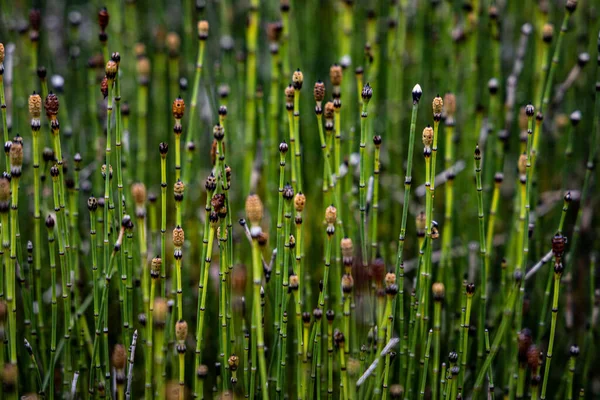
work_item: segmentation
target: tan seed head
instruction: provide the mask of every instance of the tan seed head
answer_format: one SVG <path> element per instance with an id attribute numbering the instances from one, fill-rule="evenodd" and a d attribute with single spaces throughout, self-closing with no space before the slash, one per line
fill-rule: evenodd
<path id="1" fill-rule="evenodd" d="M 173 245 L 176 247 L 182 247 L 184 243 L 184 233 L 183 229 L 179 226 L 177 226 L 173 231 Z"/>
<path id="2" fill-rule="evenodd" d="M 422 137 L 423 144 L 425 147 L 429 147 L 432 145 L 434 132 L 433 130 L 434 129 L 429 126 L 428 126 L 423 130 Z"/>
<path id="3" fill-rule="evenodd" d="M 259 196 L 255 194 L 248 196 L 246 200 L 245 207 L 246 214 L 249 221 L 250 221 L 251 225 L 255 226 L 259 225 L 262 219 L 263 215 L 263 205 L 261 200 Z"/>
<path id="4" fill-rule="evenodd" d="M 113 350 L 112 359 L 113 366 L 114 366 L 116 370 L 122 370 L 125 366 L 126 361 L 127 357 L 125 347 L 121 344 L 116 344 Z"/>
<path id="5" fill-rule="evenodd" d="M 446 93 L 444 97 L 443 103 L 445 106 L 446 113 L 448 116 L 452 116 L 455 114 L 456 110 L 456 98 L 454 94 L 452 93 Z"/>
<path id="6" fill-rule="evenodd" d="M 140 182 L 137 182 L 132 185 L 131 190 L 132 197 L 136 205 L 142 205 L 145 203 L 146 199 L 146 188 L 144 184 Z"/>
<path id="7" fill-rule="evenodd" d="M 340 86 L 342 82 L 343 74 L 342 66 L 335 64 L 330 67 L 330 80 L 333 86 Z"/>
<path id="8" fill-rule="evenodd" d="M 160 326 L 160 325 L 164 326 L 166 319 L 168 311 L 168 305 L 166 301 L 162 298 L 156 298 L 154 304 L 153 317 L 156 324 Z"/>
<path id="9" fill-rule="evenodd" d="M 333 102 L 330 101 L 326 103 L 324 109 L 324 115 L 325 119 L 333 119 L 334 117 L 335 107 Z"/>
<path id="10" fill-rule="evenodd" d="M 186 338 L 188 333 L 188 327 L 187 322 L 183 320 L 179 320 L 176 324 L 175 330 L 177 340 L 181 342 L 185 341 Z"/>
<path id="11" fill-rule="evenodd" d="M 30 94 L 28 105 L 30 116 L 33 119 L 39 119 L 41 115 L 42 104 L 42 100 L 40 95 L 35 93 L 31 95 Z"/>
<path id="12" fill-rule="evenodd" d="M 443 105 L 443 100 L 440 96 L 436 96 L 433 101 L 432 106 L 434 115 L 435 114 L 440 114 L 442 113 Z"/>
<path id="13" fill-rule="evenodd" d="M 327 208 L 325 214 L 325 219 L 328 225 L 335 225 L 337 218 L 337 209 L 332 205 L 328 207 Z"/>
<path id="14" fill-rule="evenodd" d="M 295 210 L 300 213 L 304 210 L 306 199 L 305 195 L 301 192 L 300 192 L 295 195 L 294 202 Z"/>

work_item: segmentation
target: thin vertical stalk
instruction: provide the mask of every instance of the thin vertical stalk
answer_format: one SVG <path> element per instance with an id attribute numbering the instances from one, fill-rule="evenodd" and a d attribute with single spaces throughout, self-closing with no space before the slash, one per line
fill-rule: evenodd
<path id="1" fill-rule="evenodd" d="M 360 156 L 360 171 L 359 190 L 360 194 L 359 199 L 360 216 L 361 214 L 359 230 L 361 245 L 361 250 L 362 262 L 363 268 L 367 266 L 368 253 L 367 252 L 367 239 L 365 231 L 366 227 L 366 161 L 366 143 L 368 122 L 367 119 L 368 118 L 367 107 L 372 96 L 373 92 L 368 83 L 363 88 L 361 94 L 362 98 L 361 123 L 361 128 L 359 148 Z"/>
<path id="2" fill-rule="evenodd" d="M 395 317 L 397 313 L 400 324 L 400 344 L 401 350 L 403 345 L 405 328 L 404 323 L 404 258 L 404 246 L 406 235 L 406 229 L 412 177 L 411 175 L 412 167 L 414 145 L 417 113 L 419 101 L 423 91 L 418 83 L 413 89 L 412 93 L 413 103 L 410 128 L 407 162 L 407 168 L 404 183 L 404 200 L 402 214 L 402 220 L 398 242 L 398 248 L 395 269 L 396 275 L 399 279 L 399 303 L 398 310 L 396 310 L 396 305 L 394 300 L 393 311 Z M 406 365 L 406 353 L 402 358 L 402 365 Z M 400 375 L 400 368 L 398 374 Z"/>
<path id="3" fill-rule="evenodd" d="M 477 146 L 474 154 L 477 196 L 478 206 L 479 234 L 479 246 L 481 275 L 480 304 L 478 327 L 477 356 L 479 361 L 483 357 L 484 341 L 484 331 L 486 323 L 487 299 L 487 278 L 489 270 L 488 263 L 489 259 L 486 255 L 485 220 L 484 221 L 483 200 L 482 173 L 481 166 L 481 153 L 479 147 Z"/>
<path id="4" fill-rule="evenodd" d="M 553 353 L 555 335 L 558 310 L 558 305 L 560 290 L 560 281 L 564 268 L 561 262 L 560 256 L 557 255 L 554 268 L 554 290 L 552 306 L 552 315 L 550 335 L 544 371 L 544 375 L 540 399 L 546 399 L 546 394 L 547 386 L 550 375 L 550 369 Z M 554 241 L 553 246 L 554 248 Z"/>
<path id="5" fill-rule="evenodd" d="M 466 291 L 467 299 L 466 306 L 465 319 L 462 327 L 461 338 L 462 343 L 460 348 L 460 352 L 461 357 L 459 374 L 458 381 L 458 390 L 461 394 L 464 387 L 464 379 L 466 371 L 468 359 L 468 342 L 470 323 L 470 318 L 472 303 L 472 299 L 475 292 L 475 284 L 469 283 L 466 287 Z"/>
<path id="6" fill-rule="evenodd" d="M 254 144 L 257 139 L 255 134 L 256 114 L 256 104 L 257 56 L 257 49 L 259 18 L 259 0 L 251 0 L 246 29 L 246 67 L 245 94 L 246 98 L 245 105 L 244 121 L 245 139 L 244 144 L 245 148 L 249 150 L 254 148 Z M 252 155 L 252 151 L 248 151 L 244 161 L 244 170 L 247 175 L 244 179 L 246 185 L 246 189 L 249 188 L 253 160 Z"/>
<path id="7" fill-rule="evenodd" d="M 378 244 L 377 238 L 378 230 L 379 193 L 380 167 L 380 150 L 382 139 L 378 134 L 373 137 L 373 142 L 375 147 L 373 173 L 373 196 L 372 205 L 371 228 L 371 256 L 373 260 L 376 256 Z"/>
<path id="8" fill-rule="evenodd" d="M 33 142 L 32 152 L 33 164 L 34 196 L 34 260 L 35 300 L 38 305 L 37 318 L 37 322 L 40 341 L 40 349 L 42 365 L 48 365 L 46 362 L 46 340 L 44 322 L 44 313 L 42 305 L 41 268 L 41 249 L 42 245 L 41 238 L 41 209 L 40 202 L 41 196 L 40 183 L 40 170 L 39 172 L 40 160 L 39 135 L 41 124 L 40 119 L 42 98 L 35 93 L 29 97 L 29 103 L 31 122 L 31 127 Z M 0 288 L 0 293 L 4 290 Z"/>
<path id="9" fill-rule="evenodd" d="M 441 346 L 440 335 L 442 318 L 441 314 L 442 308 L 442 304 L 445 294 L 445 288 L 443 283 L 439 282 L 433 284 L 432 289 L 434 300 L 434 323 L 433 334 L 434 350 L 432 378 L 432 399 L 437 400 L 439 391 L 439 369 Z M 429 372 L 425 368 L 424 373 L 426 374 Z M 444 375 L 442 372 L 442 379 L 444 379 Z"/>
<path id="10" fill-rule="evenodd" d="M 55 238 L 54 229 L 55 222 L 52 216 L 49 215 L 46 221 L 46 226 L 48 229 L 48 239 L 50 260 L 51 282 L 51 303 L 52 325 L 50 350 L 51 354 L 49 368 L 53 375 L 56 358 L 56 337 L 58 329 L 57 322 L 58 317 L 57 314 L 57 297 L 56 288 L 57 284 L 56 277 L 56 262 L 54 238 Z M 50 385 L 49 396 L 50 400 L 53 400 L 55 395 L 55 379 L 50 379 Z"/>
<path id="11" fill-rule="evenodd" d="M 431 341 L 433 330 L 429 330 L 429 332 L 427 338 L 425 354 L 425 359 L 424 366 L 421 383 L 419 395 L 419 399 L 423 399 L 425 394 L 425 389 L 428 367 L 431 343 Z"/>
<path id="12" fill-rule="evenodd" d="M 168 144 L 162 141 L 159 146 L 159 150 L 161 158 L 161 162 L 160 166 L 161 172 L 161 225 L 160 230 L 161 234 L 160 239 L 161 246 L 160 253 L 160 258 L 165 261 L 166 257 L 166 240 L 165 236 L 166 232 L 167 206 L 167 198 L 166 194 L 167 186 L 166 161 L 168 150 Z M 161 297 L 166 299 L 166 268 L 165 263 L 162 263 L 160 277 L 161 275 Z"/>

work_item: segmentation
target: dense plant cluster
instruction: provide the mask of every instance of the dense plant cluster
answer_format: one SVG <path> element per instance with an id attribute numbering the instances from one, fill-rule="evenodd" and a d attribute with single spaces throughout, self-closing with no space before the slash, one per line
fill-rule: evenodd
<path id="1" fill-rule="evenodd" d="M 51 2 L 0 1 L 0 99 L 4 148 L 0 186 L 0 399 L 193 398 L 332 399 L 591 398 L 599 396 L 597 345 L 600 296 L 596 277 L 599 207 L 597 160 L 600 139 L 600 7 L 594 1 L 477 1 L 256 0 L 108 1 L 106 5 L 70 0 Z"/>

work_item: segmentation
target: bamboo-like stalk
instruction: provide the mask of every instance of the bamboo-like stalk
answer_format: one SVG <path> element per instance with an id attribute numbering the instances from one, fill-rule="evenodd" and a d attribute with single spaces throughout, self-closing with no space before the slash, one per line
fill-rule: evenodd
<path id="1" fill-rule="evenodd" d="M 94 318 L 95 340 L 99 340 L 100 332 L 101 332 L 99 323 L 100 311 L 100 297 L 99 284 L 100 274 L 98 270 L 97 243 L 96 218 L 96 214 L 98 206 L 98 201 L 94 196 L 90 196 L 87 202 L 88 209 L 90 214 L 90 250 L 92 254 L 92 269 L 93 291 L 93 308 Z M 101 369 L 100 358 L 97 353 L 95 359 L 92 359 L 93 367 L 98 376 L 101 376 Z M 94 386 L 96 385 L 90 385 L 90 390 L 93 394 Z"/>
<path id="2" fill-rule="evenodd" d="M 297 182 L 297 192 L 302 192 L 302 161 L 301 152 L 300 129 L 300 91 L 303 85 L 303 73 L 298 69 L 293 73 L 292 82 L 294 90 L 294 106 L 293 110 L 294 122 L 294 132 L 296 141 L 294 151 L 294 163 L 296 164 Z"/>
<path id="3" fill-rule="evenodd" d="M 107 326 L 108 306 L 108 296 L 110 292 L 110 284 L 114 271 L 114 264 L 115 256 L 121 249 L 122 244 L 125 231 L 125 227 L 122 225 L 118 236 L 115 242 L 110 258 L 107 263 L 107 268 L 104 273 L 105 277 L 105 284 L 102 293 L 100 304 L 101 313 L 100 314 L 98 324 L 103 326 L 103 332 L 104 334 L 102 338 L 97 334 L 94 340 L 92 354 L 92 360 L 96 359 L 100 351 L 101 341 L 104 341 L 103 346 L 106 347 L 103 356 L 106 370 L 105 371 L 104 381 L 101 380 L 98 384 L 98 390 L 100 397 L 104 396 L 103 392 L 107 384 L 110 380 L 110 374 L 108 371 L 108 346 L 107 342 L 108 330 Z M 94 380 L 94 370 L 92 367 L 90 377 L 90 388 L 93 384 Z"/>
<path id="4" fill-rule="evenodd" d="M 285 157 L 289 147 L 285 141 L 279 144 L 280 159 L 279 164 L 279 179 L 277 221 L 276 230 L 277 228 L 277 248 L 275 272 L 275 277 L 276 305 L 279 304 L 281 295 L 279 281 L 280 283 L 284 259 L 284 241 L 285 235 L 283 231 L 283 212 L 284 202 L 283 195 L 284 191 L 285 169 L 286 162 Z M 280 313 L 276 313 L 274 321 L 274 327 L 276 333 L 279 328 Z"/>
<path id="5" fill-rule="evenodd" d="M 154 257 L 151 262 L 150 271 L 151 282 L 150 283 L 150 292 L 147 313 L 146 347 L 145 368 L 145 384 L 144 395 L 146 400 L 152 399 L 153 395 L 152 389 L 153 375 L 153 365 L 152 361 L 153 347 L 153 329 L 154 325 L 153 318 L 154 314 L 155 298 L 156 285 L 160 278 L 160 273 L 162 266 L 162 259 L 159 257 Z"/>
<path id="6" fill-rule="evenodd" d="M 376 256 L 378 244 L 377 238 L 378 234 L 378 224 L 379 202 L 380 161 L 380 150 L 382 139 L 380 135 L 375 135 L 373 138 L 373 143 L 375 147 L 373 162 L 374 163 L 373 170 L 373 196 L 372 205 L 371 228 L 371 256 L 373 260 Z"/>
<path id="7" fill-rule="evenodd" d="M 419 399 L 423 399 L 425 394 L 425 388 L 428 368 L 430 349 L 431 345 L 431 341 L 433 330 L 429 330 L 427 337 L 426 347 L 425 354 L 424 373 L 422 374 L 421 387 L 420 385 Z"/>
<path id="8" fill-rule="evenodd" d="M 277 314 L 279 314 L 279 320 L 281 324 L 279 331 L 279 339 L 275 340 L 281 340 L 281 347 L 278 353 L 277 368 L 277 383 L 276 392 L 277 396 L 281 395 L 281 378 L 283 377 L 281 369 L 285 364 L 285 348 L 283 345 L 283 316 L 286 311 L 286 300 L 288 296 L 289 279 L 288 275 L 290 260 L 295 249 L 296 241 L 293 235 L 291 235 L 292 201 L 294 197 L 294 193 L 293 189 L 290 185 L 286 185 L 283 190 L 285 226 L 284 227 L 284 238 L 286 238 L 286 243 L 284 244 L 283 265 L 283 269 L 281 279 L 281 288 L 279 289 L 278 302 L 276 305 L 278 307 Z"/>
<path id="9" fill-rule="evenodd" d="M 40 183 L 40 173 L 39 169 L 40 163 L 39 133 L 41 128 L 41 123 L 40 118 L 41 114 L 42 100 L 40 96 L 34 92 L 29 98 L 29 112 L 31 120 L 30 126 L 32 133 L 32 154 L 33 168 L 34 194 L 34 239 L 33 243 L 34 247 L 34 260 L 35 300 L 38 304 L 42 304 L 41 269 L 41 249 L 42 245 L 41 238 L 41 207 L 40 202 L 41 196 Z M 46 359 L 46 340 L 43 307 L 39 307 L 37 314 L 37 325 L 40 343 L 40 353 L 42 364 L 47 366 Z M 4 292 L 1 288 L 0 292 Z"/>
<path id="10" fill-rule="evenodd" d="M 179 357 L 179 385 L 178 396 L 179 400 L 183 400 L 185 392 L 185 358 L 186 346 L 185 342 L 187 337 L 188 329 L 187 323 L 181 319 L 176 323 L 175 329 L 177 342 L 176 349 Z"/>
<path id="11" fill-rule="evenodd" d="M 0 51 L 2 54 L 2 59 L 0 62 L 0 106 L 2 117 L 3 139 L 5 143 L 9 141 L 9 137 L 7 121 L 7 108 L 5 95 L 4 78 L 5 67 L 4 66 L 4 54 L 5 50 L 4 45 L 0 43 L 1 48 Z M 10 164 L 7 156 L 5 159 L 5 170 L 10 172 Z"/>
<path id="12" fill-rule="evenodd" d="M 573 397 L 573 383 L 575 372 L 576 364 L 576 360 L 579 354 L 579 347 L 575 345 L 572 345 L 569 351 L 570 355 L 568 367 L 567 383 L 566 394 L 566 399 L 571 400 Z"/>
<path id="13" fill-rule="evenodd" d="M 433 340 L 434 351 L 432 377 L 432 399 L 437 400 L 439 389 L 439 367 L 441 347 L 440 336 L 442 318 L 441 314 L 443 301 L 445 296 L 445 287 L 443 283 L 437 282 L 432 285 L 432 290 L 434 302 L 434 317 Z M 424 373 L 427 374 L 427 369 L 424 369 Z M 444 379 L 444 375 L 442 372 L 442 379 Z"/>
<path id="14" fill-rule="evenodd" d="M 66 344 L 65 351 L 65 358 L 70 361 L 70 334 L 71 330 L 70 307 L 71 298 L 70 293 L 72 285 L 71 279 L 74 271 L 74 267 L 71 262 L 71 254 L 69 240 L 69 228 L 67 222 L 64 195 L 64 171 L 60 137 L 60 126 L 57 116 L 59 109 L 59 101 L 57 96 L 51 93 L 45 98 L 45 107 L 47 116 L 50 121 L 54 153 L 56 158 L 56 169 L 52 177 L 53 185 L 53 190 L 55 196 L 54 205 L 57 216 L 59 233 L 58 237 L 59 249 L 59 262 L 61 259 L 61 266 L 65 265 L 63 280 L 63 284 L 69 294 L 63 293 L 63 297 L 68 296 L 67 302 L 69 309 L 69 319 L 65 321 L 67 332 L 65 339 Z M 67 362 L 67 373 L 64 378 L 65 390 L 70 380 L 70 373 L 73 371 L 71 362 Z"/>
<path id="15" fill-rule="evenodd" d="M 226 219 L 224 214 L 220 219 L 220 225 L 217 232 L 219 237 L 219 250 L 220 254 L 219 263 L 219 316 L 221 332 L 221 337 L 219 343 L 220 358 L 222 359 L 222 378 L 223 392 L 227 392 L 230 383 L 230 379 L 228 379 L 229 365 L 227 358 L 229 342 L 227 336 L 228 327 L 227 324 L 227 271 L 228 260 L 227 245 L 228 233 L 226 227 Z M 222 208 L 219 213 L 228 212 Z"/>
<path id="16" fill-rule="evenodd" d="M 161 234 L 160 241 L 160 258 L 165 261 L 166 257 L 166 240 L 165 236 L 166 232 L 167 206 L 167 199 L 166 192 L 167 188 L 166 161 L 168 150 L 168 144 L 162 141 L 159 145 L 159 151 L 161 158 L 161 162 L 160 166 L 161 172 L 161 223 L 160 230 Z M 166 293 L 166 267 L 163 262 L 161 266 L 161 297 L 165 299 Z"/>
<path id="17" fill-rule="evenodd" d="M 326 369 L 327 381 L 327 398 L 330 400 L 333 398 L 333 322 L 335 318 L 335 313 L 332 309 L 326 311 L 327 327 L 327 365 Z"/>
<path id="18" fill-rule="evenodd" d="M 560 282 L 564 268 L 562 263 L 562 259 L 564 254 L 564 249 L 566 242 L 566 238 L 561 234 L 557 232 L 552 239 L 552 248 L 555 259 L 554 270 L 554 286 L 552 306 L 551 310 L 552 312 L 550 335 L 548 348 L 546 356 L 546 361 L 544 371 L 544 375 L 540 399 L 546 399 L 546 391 L 550 373 L 549 374 L 553 353 L 555 336 L 558 310 L 558 305 L 560 290 Z"/>
<path id="19" fill-rule="evenodd" d="M 213 243 L 218 221 L 218 216 L 215 211 L 211 211 L 208 219 L 209 227 L 208 233 L 206 236 L 206 248 L 204 261 L 204 265 L 202 273 L 201 282 L 202 286 L 198 286 L 201 291 L 201 296 L 199 293 L 199 298 L 200 300 L 198 310 L 199 314 L 196 337 L 196 369 L 198 369 L 202 360 L 202 351 L 204 323 L 206 311 L 206 300 L 208 292 L 207 288 L 210 264 L 211 264 Z M 196 382 L 195 393 L 200 399 L 204 399 L 203 380 L 197 380 Z M 207 201 L 208 207 L 210 207 L 210 200 Z M 216 182 L 214 184 L 216 188 Z"/>
<path id="20" fill-rule="evenodd" d="M 478 337 L 477 356 L 479 361 L 483 357 L 484 341 L 484 332 L 486 323 L 487 303 L 487 284 L 489 269 L 486 247 L 486 238 L 485 223 L 483 207 L 483 189 L 482 182 L 481 155 L 480 148 L 476 146 L 474 157 L 475 165 L 476 185 L 478 208 L 479 232 L 479 248 L 481 275 L 480 302 L 480 306 L 478 322 Z"/>
<path id="21" fill-rule="evenodd" d="M 286 100 L 285 107 L 286 107 L 288 123 L 288 137 L 292 154 L 295 158 L 296 148 L 296 140 L 294 120 L 293 114 L 294 106 L 294 100 L 295 92 L 292 83 L 286 87 L 284 92 Z M 293 157 L 291 164 L 291 178 L 292 186 L 297 186 L 297 163 Z"/>
<path id="22" fill-rule="evenodd" d="M 455 173 L 453 167 L 455 155 L 454 142 L 454 135 L 455 119 L 454 114 L 456 110 L 456 99 L 455 95 L 451 93 L 447 93 L 444 98 L 446 117 L 444 121 L 445 151 L 444 149 L 444 164 L 447 180 L 445 192 L 444 213 L 444 234 L 442 238 L 442 253 L 440 261 L 440 281 L 448 286 L 448 293 L 449 305 L 452 306 L 455 298 L 454 293 L 454 286 L 450 280 L 452 276 L 447 276 L 447 271 L 451 271 L 453 264 L 452 258 L 450 254 L 452 245 L 453 229 L 454 193 L 454 183 Z"/>
<path id="23" fill-rule="evenodd" d="M 485 378 L 492 363 L 500 348 L 500 344 L 504 337 L 505 332 L 512 320 L 515 305 L 522 282 L 523 274 L 518 270 L 516 270 L 513 276 L 515 282 L 505 304 L 504 312 L 500 326 L 492 343 L 491 350 L 485 359 L 477 375 L 473 389 L 474 394 L 478 393 L 481 389 Z"/>
<path id="24" fill-rule="evenodd" d="M 259 24 L 259 0 L 251 0 L 248 16 L 248 22 L 246 26 L 246 65 L 245 70 L 246 74 L 245 85 L 245 92 L 244 133 L 244 147 L 252 150 L 257 139 L 255 134 L 256 132 L 255 126 L 256 122 L 256 106 L 257 58 L 257 47 Z M 244 161 L 244 170 L 246 175 L 244 179 L 246 191 L 249 187 L 250 179 L 249 179 L 252 169 L 252 152 L 248 151 Z"/>
<path id="25" fill-rule="evenodd" d="M 489 369 L 488 378 L 489 382 L 488 389 L 488 397 L 490 400 L 494 400 L 495 396 L 494 391 L 495 388 L 494 383 L 494 376 L 493 371 L 491 365 L 490 365 Z M 485 333 L 485 340 L 486 358 L 490 353 L 489 331 L 486 328 Z M 537 398 L 537 396 L 535 397 L 531 397 L 533 398 Z"/>
<path id="26" fill-rule="evenodd" d="M 136 67 L 138 76 L 137 101 L 137 107 L 136 111 L 137 117 L 137 126 L 136 126 L 138 142 L 136 161 L 138 167 L 136 173 L 136 177 L 138 181 L 143 182 L 146 177 L 147 150 L 148 144 L 148 115 L 149 89 L 151 70 L 150 59 L 143 54 L 139 54 Z"/>
<path id="27" fill-rule="evenodd" d="M 207 192 L 205 206 L 205 218 L 204 229 L 202 237 L 203 238 L 201 266 L 198 290 L 198 295 L 197 318 L 198 324 L 196 328 L 196 340 L 195 371 L 199 370 L 201 363 L 201 341 L 202 341 L 200 321 L 204 313 L 204 307 L 202 302 L 202 298 L 206 290 L 204 289 L 207 285 L 209 272 L 207 268 L 210 264 L 205 262 L 209 247 L 211 248 L 211 256 L 212 254 L 212 241 L 211 236 L 214 240 L 214 232 L 210 225 L 211 203 L 211 199 L 217 187 L 217 180 L 212 172 L 205 184 L 205 188 Z M 194 396 L 203 398 L 203 382 L 198 374 L 195 374 L 194 389 Z"/>
<path id="28" fill-rule="evenodd" d="M 462 326 L 461 337 L 461 342 L 462 342 L 459 353 L 461 357 L 459 375 L 457 384 L 458 390 L 461 394 L 464 387 L 464 379 L 466 371 L 467 366 L 468 354 L 468 340 L 470 324 L 470 318 L 472 303 L 472 299 L 475 292 L 475 286 L 472 282 L 466 285 L 466 299 L 467 297 L 465 316 L 464 322 Z"/>
<path id="29" fill-rule="evenodd" d="M 45 222 L 48 232 L 48 239 L 50 259 L 51 283 L 51 306 L 52 322 L 51 341 L 50 348 L 51 354 L 49 368 L 50 366 L 50 371 L 54 371 L 56 356 L 56 337 L 58 329 L 57 323 L 58 319 L 57 300 L 56 285 L 57 287 L 56 274 L 56 262 L 54 238 L 55 238 L 54 232 L 55 220 L 50 214 Z M 55 386 L 54 379 L 50 380 L 49 398 L 53 400 L 55 395 Z M 89 387 L 93 389 L 93 385 Z"/>
<path id="30" fill-rule="evenodd" d="M 410 196 L 410 192 L 412 181 L 412 167 L 416 121 L 419 101 L 423 91 L 418 83 L 413 89 L 412 94 L 413 103 L 409 139 L 406 173 L 404 181 L 404 202 L 402 214 L 402 220 L 398 242 L 398 247 L 395 265 L 395 269 L 396 275 L 399 279 L 399 304 L 397 308 L 394 301 L 393 310 L 394 316 L 398 315 L 397 317 L 400 323 L 400 346 L 402 349 L 405 329 L 404 318 L 404 257 L 404 246 L 406 235 L 406 228 L 408 213 L 408 208 Z M 406 365 L 406 353 L 402 360 L 402 365 Z"/>
<path id="31" fill-rule="evenodd" d="M 66 345 L 65 352 L 65 365 L 69 365 L 71 363 L 70 356 L 70 335 L 71 313 L 71 287 L 68 276 L 70 275 L 69 270 L 68 258 L 65 254 L 65 238 L 61 238 L 62 234 L 59 234 L 59 250 L 58 255 L 61 268 L 62 282 L 62 294 L 64 309 L 64 336 Z M 59 232 L 61 227 L 61 217 L 64 212 L 60 207 L 59 196 L 59 176 L 60 172 L 56 165 L 51 168 L 50 173 L 52 177 L 53 187 L 54 208 L 59 224 Z M 67 384 L 70 380 L 66 375 L 63 381 Z"/>
<path id="32" fill-rule="evenodd" d="M 262 315 L 261 306 L 259 302 L 261 298 L 262 268 L 258 239 L 262 232 L 260 225 L 263 214 L 263 206 L 260 198 L 256 195 L 251 195 L 246 200 L 246 213 L 251 225 L 252 247 L 253 283 L 253 318 L 252 329 L 256 338 L 256 346 L 253 350 L 257 353 L 260 373 L 263 400 L 268 400 L 269 396 L 266 362 L 264 348 L 265 344 L 262 320 Z"/>
<path id="33" fill-rule="evenodd" d="M 164 359 L 163 351 L 165 335 L 164 334 L 166 324 L 168 309 L 167 302 L 161 297 L 155 299 L 154 306 L 154 313 L 153 317 L 154 321 L 155 336 L 154 345 L 154 365 L 156 390 L 153 398 L 163 399 L 165 398 L 164 385 L 164 378 L 161 373 L 163 367 Z"/>
<path id="34" fill-rule="evenodd" d="M 392 335 L 393 323 L 392 304 L 394 299 L 398 292 L 398 287 L 395 282 L 395 277 L 391 273 L 386 276 L 386 301 L 385 310 L 382 316 L 382 324 L 381 328 L 384 328 L 385 336 L 385 343 L 389 343 Z M 386 400 L 389 392 L 388 386 L 389 378 L 389 372 L 391 368 L 391 356 L 389 350 L 385 354 L 383 373 L 382 396 L 382 400 Z M 378 354 L 381 355 L 381 351 L 378 350 Z M 385 327 L 382 326 L 385 321 Z"/>
<path id="35" fill-rule="evenodd" d="M 361 122 L 361 128 L 359 148 L 360 156 L 360 161 L 359 202 L 360 214 L 361 216 L 359 229 L 361 244 L 361 250 L 362 262 L 363 268 L 367 266 L 368 253 L 367 252 L 367 239 L 365 231 L 366 227 L 366 160 L 366 143 L 368 122 L 367 119 L 368 118 L 367 107 L 373 94 L 372 89 L 368 83 L 363 88 L 361 94 L 362 99 Z"/>

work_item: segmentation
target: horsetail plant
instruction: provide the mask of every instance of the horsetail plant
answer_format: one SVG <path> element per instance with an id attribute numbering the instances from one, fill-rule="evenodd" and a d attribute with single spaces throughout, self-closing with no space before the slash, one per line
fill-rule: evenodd
<path id="1" fill-rule="evenodd" d="M 359 147 L 360 153 L 360 178 L 359 187 L 360 195 L 359 200 L 360 214 L 361 216 L 359 229 L 361 244 L 362 264 L 364 268 L 367 264 L 367 238 L 365 233 L 366 225 L 366 184 L 365 180 L 366 176 L 366 156 L 365 152 L 366 148 L 367 128 L 368 124 L 367 121 L 368 115 L 367 108 L 370 100 L 373 94 L 373 90 L 368 83 L 363 88 L 361 94 L 362 99 L 361 122 L 361 134 Z"/>
<path id="2" fill-rule="evenodd" d="M 486 254 L 485 223 L 483 207 L 483 191 L 482 180 L 481 157 L 481 153 L 477 145 L 474 154 L 475 165 L 476 185 L 478 208 L 479 234 L 479 248 L 481 275 L 480 302 L 478 334 L 478 341 L 477 356 L 479 360 L 483 357 L 484 338 L 483 335 L 486 323 L 487 301 L 487 278 L 489 270 L 488 261 Z"/>
<path id="3" fill-rule="evenodd" d="M 260 225 L 263 215 L 263 207 L 262 202 L 257 195 L 251 195 L 247 197 L 245 206 L 246 214 L 251 225 L 252 247 L 253 293 L 254 291 L 253 306 L 253 315 L 252 330 L 256 336 L 257 341 L 255 350 L 258 354 L 258 358 L 262 388 L 262 396 L 264 400 L 269 398 L 266 364 L 264 349 L 265 344 L 262 320 L 262 314 L 261 307 L 259 303 L 262 279 L 262 268 L 259 251 L 258 242 L 259 237 L 262 231 Z"/>
<path id="4" fill-rule="evenodd" d="M 187 151 L 187 160 L 183 181 L 188 183 L 190 180 L 190 174 L 192 169 L 193 153 L 193 148 L 189 146 L 189 143 L 193 143 L 194 137 L 194 128 L 196 120 L 196 110 L 198 98 L 198 93 L 203 66 L 206 43 L 209 33 L 209 22 L 205 20 L 200 20 L 197 25 L 198 39 L 198 53 L 195 67 L 195 71 L 191 98 L 190 103 L 190 117 L 188 127 L 186 134 L 185 143 Z"/>
<path id="5" fill-rule="evenodd" d="M 151 1 L 144 13 L 134 2 L 97 10 L 98 26 L 90 26 L 69 0 L 67 29 L 47 32 L 61 12 L 44 4 L 28 12 L 9 3 L 1 11 L 0 100 L 6 169 L 0 179 L 0 398 L 141 398 L 178 399 L 187 398 L 278 398 L 359 400 L 368 397 L 453 399 L 504 396 L 508 398 L 595 397 L 595 348 L 600 290 L 596 290 L 594 245 L 597 234 L 594 187 L 599 102 L 580 101 L 598 74 L 583 69 L 596 43 L 589 40 L 598 29 L 591 2 L 483 4 L 452 5 L 398 2 L 385 7 L 361 7 L 348 0 L 325 3 L 309 0 L 300 6 L 287 0 L 267 9 L 256 0 L 232 14 L 225 3 L 183 1 L 180 15 Z M 425 158 L 414 161 L 422 187 L 412 188 L 415 128 L 428 122 L 417 118 L 422 89 L 415 84 L 410 117 L 401 93 L 409 75 L 447 95 L 433 97 L 431 126 L 424 129 Z M 325 74 L 329 82 L 314 84 L 315 120 L 301 94 L 304 80 Z M 574 352 L 558 344 L 583 337 L 585 358 L 578 367 Z M 232 222 L 249 193 L 249 212 L 236 229 Z M 558 315 L 562 275 L 566 279 L 564 325 Z M 462 159 L 477 142 L 486 158 Z M 517 122 L 515 105 L 527 97 L 537 106 L 523 107 Z M 376 82 L 377 105 L 362 96 Z M 444 172 L 437 171 L 438 144 L 443 144 Z M 549 234 L 547 222 L 556 216 L 559 228 Z M 555 252 L 542 251 L 553 233 Z M 500 56 L 514 54 L 510 72 Z M 168 144 L 177 148 L 173 160 L 167 160 Z M 197 18 L 198 39 L 192 34 L 192 19 Z M 434 220 L 444 212 L 443 232 Z M 431 35 L 423 37 L 428 20 L 432 20 Z M 197 302 L 195 320 L 187 307 Z M 534 25 L 537 39 L 527 46 Z M 574 206 L 579 207 L 572 219 L 566 213 Z M 407 227 L 410 212 L 417 229 Z M 208 176 L 201 188 L 197 176 Z M 87 205 L 87 219 L 78 214 Z M 194 346 L 193 362 L 186 352 Z"/>
<path id="6" fill-rule="evenodd" d="M 557 233 L 552 239 L 552 249 L 554 257 L 554 285 L 552 307 L 552 315 L 551 328 L 548 348 L 546 356 L 546 361 L 544 371 L 544 375 L 540 397 L 542 399 L 546 399 L 546 394 L 550 368 L 552 359 L 558 311 L 558 305 L 560 290 L 560 282 L 564 268 L 562 262 L 564 255 L 564 249 L 566 242 L 566 237 L 559 233 Z"/>

